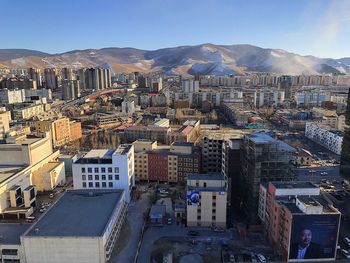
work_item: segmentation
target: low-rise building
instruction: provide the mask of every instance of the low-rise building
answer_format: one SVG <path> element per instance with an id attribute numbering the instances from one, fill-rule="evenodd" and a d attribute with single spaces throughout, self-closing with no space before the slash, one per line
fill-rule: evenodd
<path id="1" fill-rule="evenodd" d="M 187 176 L 187 226 L 210 227 L 214 226 L 226 228 L 226 218 L 227 196 L 227 181 L 225 176 L 221 174 L 193 174 Z"/>
<path id="2" fill-rule="evenodd" d="M 23 248 L 24 254 L 23 262 L 30 263 L 59 263 L 63 262 L 70 263 L 94 263 L 98 262 L 103 263 L 107 262 L 110 258 L 124 221 L 127 207 L 125 192 L 123 190 L 101 189 L 88 189 L 84 190 L 74 190 L 66 191 L 60 199 L 34 224 L 21 236 L 21 243 Z"/>
<path id="3" fill-rule="evenodd" d="M 44 112 L 44 105 L 42 104 L 31 104 L 29 105 L 24 105 L 23 107 L 19 107 L 12 110 L 12 119 L 17 120 L 19 120 L 24 119 L 24 120 L 32 118 L 41 114 Z"/>

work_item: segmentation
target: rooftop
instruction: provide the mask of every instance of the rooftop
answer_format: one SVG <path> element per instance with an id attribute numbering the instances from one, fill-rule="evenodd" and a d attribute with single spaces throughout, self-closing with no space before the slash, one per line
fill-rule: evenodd
<path id="1" fill-rule="evenodd" d="M 25 235 L 26 236 L 69 236 L 73 237 L 78 236 L 101 236 L 104 232 L 104 230 L 111 217 L 113 211 L 120 201 L 123 191 L 124 190 L 93 190 L 72 190 L 65 192 L 63 196 L 51 207 Z"/>
<path id="2" fill-rule="evenodd" d="M 114 153 L 114 154 L 119 155 L 124 155 L 128 153 L 133 145 L 131 144 L 121 144 Z"/>
<path id="3" fill-rule="evenodd" d="M 225 180 L 225 178 L 223 174 L 188 174 L 187 179 L 190 180 Z"/>
<path id="4" fill-rule="evenodd" d="M 20 244 L 20 237 L 31 225 L 32 224 L 28 224 L 8 223 L 1 223 L 0 226 L 0 234 L 1 238 L 0 240 L 0 244 Z"/>
<path id="5" fill-rule="evenodd" d="M 249 138 L 251 140 L 255 143 L 258 144 L 263 144 L 272 143 L 277 145 L 282 149 L 285 151 L 290 152 L 296 152 L 296 149 L 292 147 L 283 141 L 277 140 L 268 135 L 264 133 L 257 132 L 250 135 Z"/>
<path id="6" fill-rule="evenodd" d="M 4 182 L 5 181 L 25 168 L 25 166 L 11 165 L 5 165 L 7 166 L 0 165 L 0 183 Z"/>
<path id="7" fill-rule="evenodd" d="M 292 182 L 272 182 L 270 183 L 276 187 L 274 188 L 281 189 L 290 189 L 295 188 L 293 189 L 302 188 L 306 188 L 304 189 L 311 188 L 319 188 L 319 187 L 315 185 L 311 182 L 301 181 L 296 181 Z"/>
<path id="8" fill-rule="evenodd" d="M 95 149 L 90 151 L 82 158 L 86 159 L 90 159 L 94 158 L 98 159 L 111 159 L 113 154 L 114 150 L 104 149 Z"/>

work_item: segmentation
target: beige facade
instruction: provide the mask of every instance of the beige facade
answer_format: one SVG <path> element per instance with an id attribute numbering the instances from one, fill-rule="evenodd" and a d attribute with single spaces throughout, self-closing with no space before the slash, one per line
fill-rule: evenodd
<path id="1" fill-rule="evenodd" d="M 227 196 L 227 182 L 224 176 L 220 174 L 195 174 L 193 175 L 189 175 L 187 181 L 187 226 L 192 226 L 207 227 L 216 226 L 226 228 L 226 218 Z M 198 194 L 199 199 L 198 203 L 191 198 Z"/>
<path id="2" fill-rule="evenodd" d="M 44 108 L 43 104 L 38 104 L 36 105 L 32 105 L 22 108 L 18 109 L 14 109 L 12 112 L 14 121 L 15 120 L 26 119 L 29 119 L 35 116 L 37 116 L 44 112 Z"/>
<path id="3" fill-rule="evenodd" d="M 0 113 L 0 139 L 4 137 L 4 136 L 10 129 L 9 125 L 10 119 L 10 113 L 7 111 Z"/>
<path id="4" fill-rule="evenodd" d="M 40 192 L 45 191 L 49 191 L 53 189 L 58 185 L 61 185 L 65 183 L 65 174 L 64 163 L 62 162 L 51 162 L 44 164 L 41 168 L 33 172 L 32 177 L 32 184 L 35 185 L 36 190 Z"/>
<path id="5" fill-rule="evenodd" d="M 168 155 L 168 182 L 178 182 L 178 156 L 176 155 Z"/>

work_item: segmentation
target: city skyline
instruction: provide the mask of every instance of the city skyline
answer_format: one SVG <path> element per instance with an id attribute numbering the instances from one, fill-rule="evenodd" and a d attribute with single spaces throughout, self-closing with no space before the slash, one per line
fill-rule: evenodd
<path id="1" fill-rule="evenodd" d="M 119 1 L 105 1 L 103 5 L 99 2 L 93 1 L 88 5 L 81 1 L 70 2 L 66 1 L 54 2 L 36 1 L 34 5 L 28 2 L 21 3 L 21 10 L 15 8 L 19 1 L 4 1 L 3 6 L 4 10 L 15 10 L 15 15 L 6 11 L 0 20 L 4 26 L 4 33 L 7 37 L 2 42 L 0 49 L 15 48 L 31 49 L 51 53 L 62 53 L 70 50 L 111 47 L 131 47 L 146 50 L 152 50 L 170 47 L 208 43 L 228 45 L 237 44 L 250 44 L 265 48 L 277 48 L 303 55 L 338 58 L 350 56 L 345 45 L 349 43 L 350 7 L 350 1 L 284 1 L 282 6 L 279 1 L 267 1 L 262 6 L 260 1 L 193 1 L 189 2 L 179 1 L 174 2 L 168 1 L 154 0 L 150 1 L 131 1 L 127 3 Z M 64 20 L 62 11 L 64 7 Z"/>

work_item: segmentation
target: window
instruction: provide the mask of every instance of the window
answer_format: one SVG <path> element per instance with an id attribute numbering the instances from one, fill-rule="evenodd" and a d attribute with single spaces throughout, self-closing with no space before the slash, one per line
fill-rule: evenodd
<path id="1" fill-rule="evenodd" d="M 119 167 L 115 167 L 114 170 L 115 173 L 119 173 Z"/>
<path id="2" fill-rule="evenodd" d="M 92 173 L 92 168 L 88 168 L 88 172 L 91 173 Z"/>
<path id="3" fill-rule="evenodd" d="M 93 183 L 91 182 L 89 182 L 89 187 L 92 188 L 93 187 Z"/>
<path id="4" fill-rule="evenodd" d="M 113 182 L 109 182 L 108 185 L 109 187 L 113 187 Z"/>
<path id="5" fill-rule="evenodd" d="M 92 180 L 92 175 L 88 175 L 88 180 Z"/>
<path id="6" fill-rule="evenodd" d="M 94 170 L 95 173 L 99 173 L 99 168 L 97 167 L 95 167 Z"/>
<path id="7" fill-rule="evenodd" d="M 83 182 L 82 185 L 83 188 L 86 188 L 86 182 Z"/>
<path id="8" fill-rule="evenodd" d="M 212 209 L 212 213 L 216 213 L 216 209 Z"/>
<path id="9" fill-rule="evenodd" d="M 102 182 L 102 188 L 106 188 L 106 182 Z"/>
<path id="10" fill-rule="evenodd" d="M 197 220 L 201 220 L 201 216 L 199 214 L 197 217 Z"/>
<path id="11" fill-rule="evenodd" d="M 82 173 L 85 173 L 86 171 L 85 167 L 82 167 L 81 170 Z"/>
<path id="12" fill-rule="evenodd" d="M 108 175 L 108 180 L 113 180 L 113 176 L 112 175 Z"/>
<path id="13" fill-rule="evenodd" d="M 105 173 L 106 171 L 105 167 L 102 167 L 101 170 L 102 173 Z"/>
<path id="14" fill-rule="evenodd" d="M 99 180 L 99 175 L 95 175 L 95 180 Z"/>
<path id="15" fill-rule="evenodd" d="M 112 173 L 112 167 L 108 167 L 108 173 Z"/>
<path id="16" fill-rule="evenodd" d="M 102 180 L 106 180 L 106 175 L 102 175 Z"/>
<path id="17" fill-rule="evenodd" d="M 212 220 L 216 220 L 216 216 L 214 214 L 212 217 Z"/>
<path id="18" fill-rule="evenodd" d="M 82 180 L 86 180 L 86 175 L 82 175 Z"/>
<path id="19" fill-rule="evenodd" d="M 96 182 L 95 185 L 95 187 L 99 188 L 100 187 L 100 183 L 98 182 Z"/>

